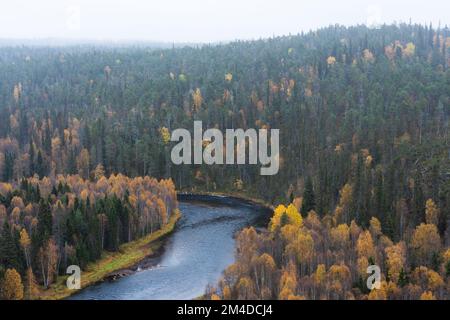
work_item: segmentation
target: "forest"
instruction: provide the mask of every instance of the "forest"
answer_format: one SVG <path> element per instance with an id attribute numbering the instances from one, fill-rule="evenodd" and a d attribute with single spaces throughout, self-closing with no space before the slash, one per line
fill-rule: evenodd
<path id="1" fill-rule="evenodd" d="M 382 225 L 376 217 L 371 217 L 368 229 L 364 229 L 353 219 L 350 224 L 343 213 L 352 196 L 351 186 L 346 185 L 341 192 L 340 203 L 333 214 L 320 218 L 314 210 L 310 210 L 307 215 L 302 215 L 299 210 L 303 204 L 303 198 L 298 198 L 290 206 L 278 205 L 267 229 L 258 233 L 253 227 L 247 228 L 240 232 L 237 238 L 236 262 L 227 268 L 217 286 L 210 286 L 207 290 L 207 297 L 214 300 L 233 299 L 245 300 L 249 299 L 314 300 L 356 300 L 448 300 L 450 291 L 450 247 L 444 247 L 436 225 L 440 212 L 433 200 L 426 201 L 426 221 L 413 229 L 408 229 L 399 241 L 394 241 L 384 234 Z M 366 270 L 373 265 L 379 266 L 381 273 L 379 288 L 368 290 L 367 280 L 370 274 Z"/>
<path id="2" fill-rule="evenodd" d="M 448 270 L 450 235 L 450 155 L 449 149 L 450 35 L 447 28 L 409 23 L 376 28 L 332 26 L 301 34 L 249 41 L 169 48 L 78 46 L 0 46 L 0 139 L 1 221 L 0 277 L 11 279 L 35 279 L 45 286 L 51 282 L 52 276 L 69 263 L 77 262 L 83 265 L 98 258 L 103 249 L 116 250 L 118 244 L 129 241 L 160 227 L 176 205 L 176 190 L 248 195 L 278 206 L 267 231 L 245 230 L 239 236 L 236 262 L 209 294 L 217 298 L 371 298 L 361 283 L 365 282 L 364 266 L 377 262 L 384 271 L 383 290 L 375 293 L 388 298 L 448 298 Z M 280 169 L 276 176 L 261 176 L 257 165 L 175 165 L 170 162 L 171 132 L 179 128 L 192 129 L 195 120 L 203 121 L 204 128 L 233 129 L 237 128 L 280 129 Z M 57 258 L 48 256 L 54 250 Z"/>
<path id="3" fill-rule="evenodd" d="M 99 164 L 94 171 L 94 180 L 84 180 L 78 175 L 67 176 L 59 175 L 54 178 L 45 177 L 41 180 L 36 176 L 21 180 L 20 184 L 0 183 L 0 222 L 2 226 L 0 248 L 0 272 L 3 276 L 3 299 L 36 299 L 39 295 L 39 288 L 47 289 L 60 274 L 64 275 L 68 266 L 77 265 L 83 269 L 91 262 L 100 258 L 104 250 L 117 251 L 122 243 L 129 242 L 158 230 L 167 223 L 170 216 L 177 207 L 176 191 L 171 180 L 158 180 L 148 177 L 129 178 L 120 174 L 105 178 L 103 168 Z"/>

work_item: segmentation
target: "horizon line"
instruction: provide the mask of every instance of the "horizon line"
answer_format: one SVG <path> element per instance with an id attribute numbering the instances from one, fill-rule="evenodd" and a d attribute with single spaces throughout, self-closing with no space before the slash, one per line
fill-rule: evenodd
<path id="1" fill-rule="evenodd" d="M 91 38 L 87 37 L 61 37 L 57 36 L 19 37 L 0 37 L 0 46 L 10 45 L 15 46 L 25 46 L 29 45 L 40 46 L 95 45 L 148 45 L 148 44 L 165 46 L 192 46 L 215 45 L 227 44 L 235 42 L 248 42 L 303 35 L 334 27 L 346 28 L 361 27 L 365 27 L 369 29 L 379 29 L 382 27 L 407 25 L 416 26 L 431 27 L 435 30 L 449 29 L 448 24 L 441 25 L 440 20 L 436 29 L 431 21 L 423 23 L 419 22 L 412 22 L 410 18 L 409 22 L 400 22 L 394 21 L 390 23 L 382 23 L 375 26 L 369 26 L 364 23 L 359 23 L 348 25 L 338 23 L 307 30 L 304 30 L 293 33 L 273 35 L 271 36 L 263 36 L 256 38 L 239 38 L 208 41 L 192 41 L 162 40 L 138 38 L 117 38 L 95 37 Z M 40 43 L 38 42 L 53 42 L 55 43 Z"/>

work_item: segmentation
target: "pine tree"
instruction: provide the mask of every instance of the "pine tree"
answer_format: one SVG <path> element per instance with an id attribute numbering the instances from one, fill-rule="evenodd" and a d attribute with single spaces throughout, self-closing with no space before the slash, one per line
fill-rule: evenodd
<path id="1" fill-rule="evenodd" d="M 13 153 L 9 152 L 7 152 L 4 157 L 5 157 L 4 163 L 3 174 L 3 180 L 5 181 L 9 181 L 13 178 L 14 170 L 14 163 L 15 157 Z"/>
<path id="2" fill-rule="evenodd" d="M 315 202 L 315 197 L 314 193 L 312 180 L 310 176 L 308 176 L 308 177 L 305 184 L 305 189 L 304 189 L 302 205 L 301 212 L 303 215 L 307 215 L 311 210 L 315 210 L 316 203 Z"/>
<path id="3" fill-rule="evenodd" d="M 43 178 L 45 175 L 45 171 L 46 171 L 44 162 L 43 157 L 40 149 L 38 152 L 37 161 L 35 169 L 36 173 L 38 174 L 39 178 Z"/>
<path id="4" fill-rule="evenodd" d="M 18 270 L 22 269 L 21 261 L 17 244 L 15 242 L 9 223 L 6 221 L 4 224 L 3 229 L 1 233 L 0 250 L 0 264 L 5 268 L 12 268 Z"/>
<path id="5" fill-rule="evenodd" d="M 47 155 L 51 155 L 52 149 L 52 137 L 49 120 L 48 117 L 48 113 L 47 116 L 46 123 L 43 141 L 43 146 L 45 151 Z"/>
<path id="6" fill-rule="evenodd" d="M 419 174 L 417 174 L 414 180 L 413 197 L 413 212 L 414 224 L 417 225 L 425 221 L 425 199 L 422 187 L 421 179 Z"/>
<path id="7" fill-rule="evenodd" d="M 30 139 L 29 148 L 29 175 L 32 176 L 34 175 L 35 171 L 35 150 L 32 139 L 31 141 Z"/>
<path id="8" fill-rule="evenodd" d="M 37 231 L 33 234 L 32 239 L 33 247 L 33 251 L 36 252 L 48 241 L 52 234 L 52 216 L 50 206 L 47 200 L 41 199 L 39 204 L 38 219 Z"/>

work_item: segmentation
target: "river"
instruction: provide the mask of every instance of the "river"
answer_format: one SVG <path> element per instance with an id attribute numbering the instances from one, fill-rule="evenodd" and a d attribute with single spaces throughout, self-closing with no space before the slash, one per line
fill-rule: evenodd
<path id="1" fill-rule="evenodd" d="M 264 209 L 243 203 L 235 203 L 235 201 L 190 201 L 183 200 L 179 204 L 182 215 L 175 231 L 166 241 L 163 252 L 153 267 L 138 271 L 128 276 L 112 281 L 105 281 L 99 284 L 91 286 L 74 295 L 69 299 L 82 300 L 90 299 L 101 300 L 137 300 L 180 299 L 192 299 L 202 295 L 208 284 L 216 284 L 225 268 L 234 261 L 235 241 L 234 237 L 237 231 L 246 226 L 261 223 L 261 218 L 264 214 Z"/>

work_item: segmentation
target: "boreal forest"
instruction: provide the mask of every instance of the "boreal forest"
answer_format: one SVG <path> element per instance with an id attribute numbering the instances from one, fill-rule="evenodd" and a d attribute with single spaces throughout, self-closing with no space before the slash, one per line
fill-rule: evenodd
<path id="1" fill-rule="evenodd" d="M 210 285 L 204 296 L 215 299 L 448 299 L 450 295 L 450 29 L 432 25 L 400 24 L 376 28 L 332 26 L 307 33 L 258 40 L 160 49 L 143 46 L 1 46 L 0 51 L 0 285 L 3 299 L 36 299 L 72 264 L 78 264 L 83 269 L 100 258 L 103 251 L 116 252 L 122 245 L 162 229 L 177 212 L 177 191 L 235 194 L 261 200 L 275 208 L 267 228 L 246 228 L 237 235 L 236 262 L 224 271 L 221 281 Z M 205 129 L 280 129 L 280 170 L 275 176 L 261 176 L 259 165 L 174 165 L 171 161 L 171 131 L 180 128 L 193 129 L 194 120 L 201 120 Z M 381 288 L 369 291 L 366 286 L 368 265 L 379 265 L 382 274 Z"/>

